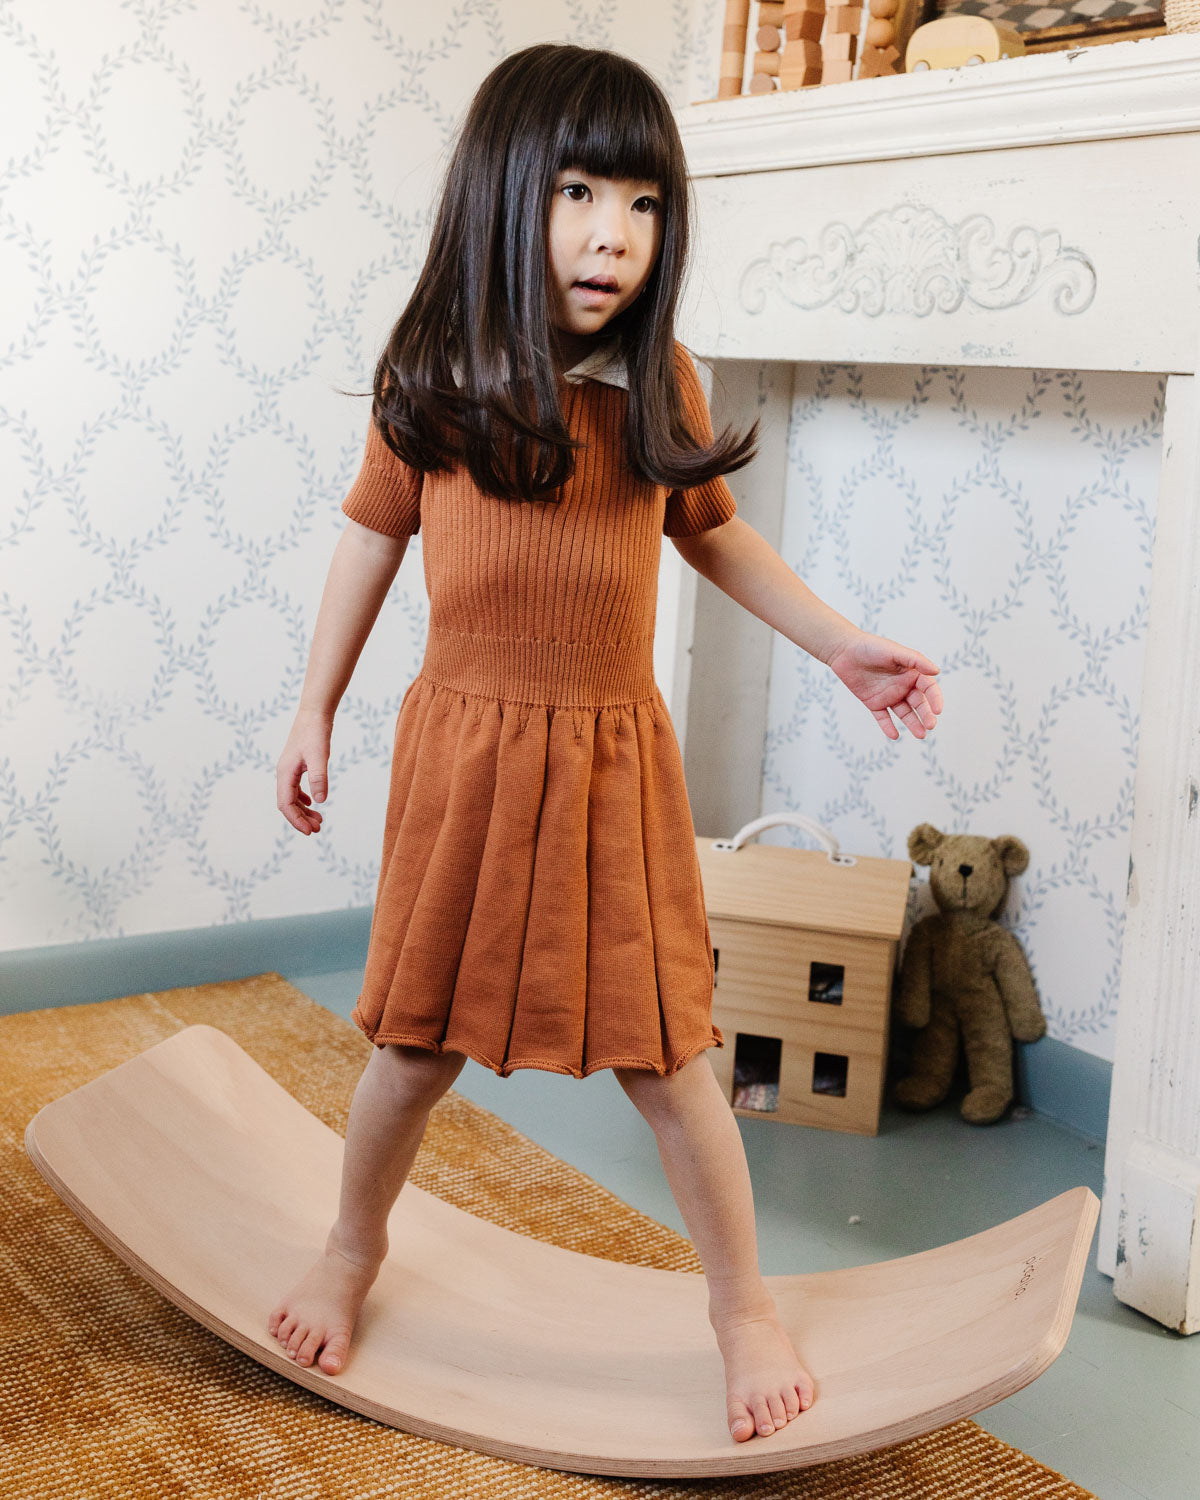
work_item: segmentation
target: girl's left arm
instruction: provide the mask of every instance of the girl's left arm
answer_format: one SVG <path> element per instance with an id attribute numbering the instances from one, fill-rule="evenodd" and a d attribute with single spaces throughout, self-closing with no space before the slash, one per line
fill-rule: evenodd
<path id="1" fill-rule="evenodd" d="M 686 562 L 743 607 L 828 666 L 873 714 L 887 738 L 900 738 L 889 710 L 919 739 L 935 726 L 944 701 L 935 677 L 940 669 L 921 653 L 880 636 L 864 632 L 814 594 L 767 541 L 737 514 L 721 525 L 671 540 Z"/>

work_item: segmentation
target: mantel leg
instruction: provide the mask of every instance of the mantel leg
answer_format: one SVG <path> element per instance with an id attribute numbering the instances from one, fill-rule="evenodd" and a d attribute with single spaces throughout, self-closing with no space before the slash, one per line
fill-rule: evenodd
<path id="1" fill-rule="evenodd" d="M 1112 1277 L 1117 1298 L 1183 1334 L 1200 1330 L 1200 733 L 1200 378 L 1173 374 L 1167 378 L 1162 465 L 1155 534 L 1118 1012 L 1097 1268 Z"/>

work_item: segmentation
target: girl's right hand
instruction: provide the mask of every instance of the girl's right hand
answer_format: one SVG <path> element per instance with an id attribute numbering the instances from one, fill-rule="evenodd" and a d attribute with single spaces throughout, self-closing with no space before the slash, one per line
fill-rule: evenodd
<path id="1" fill-rule="evenodd" d="M 309 805 L 313 799 L 324 802 L 328 788 L 327 772 L 332 724 L 332 717 L 313 710 L 301 709 L 297 714 L 277 767 L 277 806 L 290 823 L 305 835 L 321 830 L 322 814 Z M 300 786 L 301 775 L 307 771 L 312 798 Z"/>

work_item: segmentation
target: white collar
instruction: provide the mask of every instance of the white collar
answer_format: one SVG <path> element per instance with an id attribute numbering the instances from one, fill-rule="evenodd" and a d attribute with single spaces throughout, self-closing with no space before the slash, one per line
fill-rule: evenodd
<path id="1" fill-rule="evenodd" d="M 590 379 L 628 390 L 628 373 L 626 364 L 619 352 L 619 342 L 615 339 L 610 339 L 594 348 L 586 357 L 564 373 L 563 378 L 574 385 Z M 461 385 L 461 365 L 455 361 L 452 365 L 452 374 L 456 384 Z"/>
<path id="2" fill-rule="evenodd" d="M 614 339 L 597 346 L 581 361 L 564 373 L 564 378 L 575 384 L 589 378 L 608 384 L 628 389 L 628 374 L 625 362 L 620 354 L 618 341 Z"/>

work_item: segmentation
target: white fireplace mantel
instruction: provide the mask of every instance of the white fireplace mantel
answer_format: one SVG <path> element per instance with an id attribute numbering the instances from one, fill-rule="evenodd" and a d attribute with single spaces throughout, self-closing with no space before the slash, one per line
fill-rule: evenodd
<path id="1" fill-rule="evenodd" d="M 679 114 L 692 178 L 903 157 L 1195 131 L 1200 112 L 1196 81 L 1200 75 L 1200 36 L 1180 34 L 1117 44 L 1035 54 L 990 65 L 903 74 L 847 84 L 756 95 L 692 106 Z"/>
<path id="2" fill-rule="evenodd" d="M 1166 400 L 1098 1263 L 1121 1300 L 1185 1334 L 1200 1327 L 1200 396 L 1200 35 L 1177 35 L 1003 60 L 986 65 L 700 104 L 677 112 L 696 199 L 694 264 L 680 335 L 704 359 L 744 362 L 831 361 L 1165 372 Z M 722 387 L 753 391 L 732 365 Z M 782 473 L 775 454 L 746 475 Z M 757 415 L 723 410 L 722 421 Z"/>

